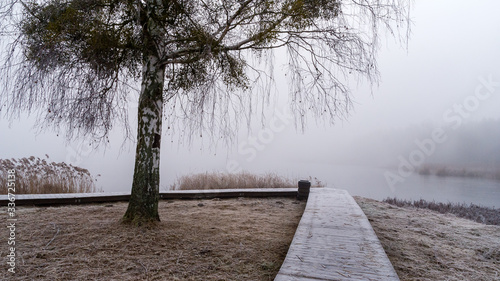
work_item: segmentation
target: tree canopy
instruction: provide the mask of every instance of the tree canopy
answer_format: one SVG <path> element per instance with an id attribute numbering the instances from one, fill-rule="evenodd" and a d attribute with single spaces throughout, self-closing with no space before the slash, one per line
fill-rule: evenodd
<path id="1" fill-rule="evenodd" d="M 186 106 L 185 113 L 198 116 L 196 123 L 227 111 L 226 99 L 236 102 L 254 89 L 255 77 L 268 74 L 265 69 L 257 69 L 251 58 L 261 58 L 263 54 L 278 48 L 286 48 L 289 60 L 288 68 L 292 101 L 302 101 L 292 104 L 296 112 L 304 112 L 310 108 L 317 114 L 334 119 L 345 114 L 350 104 L 349 91 L 342 79 L 344 74 L 360 74 L 371 80 L 376 80 L 378 76 L 375 57 L 378 46 L 380 27 L 389 32 L 408 25 L 408 2 L 396 0 L 372 1 L 287 0 L 268 1 L 254 0 L 168 0 L 156 1 L 134 0 L 64 0 L 24 1 L 2 1 L 2 30 L 13 38 L 4 57 L 4 85 L 8 89 L 0 101 L 13 113 L 25 110 L 38 112 L 45 125 L 58 127 L 66 125 L 66 131 L 70 136 L 89 135 L 105 137 L 117 119 L 125 121 L 126 114 L 124 110 L 130 92 L 138 90 L 130 86 L 141 79 L 144 54 L 154 50 L 162 64 L 167 67 L 165 94 L 166 101 L 179 101 Z M 146 24 L 153 22 L 154 28 L 145 29 Z"/>

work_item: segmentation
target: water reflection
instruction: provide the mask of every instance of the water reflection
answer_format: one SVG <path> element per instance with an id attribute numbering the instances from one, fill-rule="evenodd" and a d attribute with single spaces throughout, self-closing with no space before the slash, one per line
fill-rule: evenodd
<path id="1" fill-rule="evenodd" d="M 356 195 L 380 200 L 389 197 L 396 197 L 402 199 L 419 200 L 417 199 L 434 200 L 440 202 L 471 203 L 492 207 L 500 208 L 500 181 L 472 178 L 444 177 L 440 177 L 432 175 L 424 176 L 415 173 L 406 178 L 404 182 L 396 184 L 394 188 L 391 188 L 385 179 L 384 174 L 389 169 L 358 166 L 344 166 L 313 164 L 305 164 L 301 163 L 300 167 L 292 164 L 287 167 L 282 167 L 281 171 L 284 175 L 302 178 L 313 176 L 325 182 L 328 187 L 345 189 L 352 195 Z"/>

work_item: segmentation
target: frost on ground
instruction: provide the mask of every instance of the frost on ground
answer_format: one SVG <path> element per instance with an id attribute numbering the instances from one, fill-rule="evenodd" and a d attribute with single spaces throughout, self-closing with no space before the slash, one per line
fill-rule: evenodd
<path id="1" fill-rule="evenodd" d="M 364 211 L 401 280 L 500 280 L 500 226 L 485 225 L 451 215 L 423 209 L 397 207 L 378 201 L 359 197 L 355 197 L 356 201 Z"/>
<path id="2" fill-rule="evenodd" d="M 113 280 L 230 281 L 236 280 L 265 281 L 273 280 L 285 257 L 305 207 L 305 202 L 289 198 L 241 198 L 217 200 L 175 200 L 158 202 L 161 222 L 149 228 L 132 227 L 118 222 L 127 208 L 126 202 L 73 206 L 51 207 L 18 207 L 16 229 L 16 273 L 12 275 L 7 271 L 7 262 L 0 266 L 0 280 L 70 280 L 74 281 L 101 280 Z M 0 248 L 0 255 L 5 258 L 8 253 L 6 241 Z M 3 226 L 0 230 L 0 237 L 8 237 L 8 229 Z M 1 207 L 0 211 L 5 212 L 6 207 Z"/>

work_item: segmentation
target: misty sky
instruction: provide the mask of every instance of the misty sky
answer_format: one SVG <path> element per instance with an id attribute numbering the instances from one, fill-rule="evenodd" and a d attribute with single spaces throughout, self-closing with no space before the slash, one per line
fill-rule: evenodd
<path id="1" fill-rule="evenodd" d="M 370 133 L 385 129 L 401 128 L 412 124 L 429 123 L 433 126 L 440 126 L 459 116 L 465 122 L 490 118 L 500 118 L 500 88 L 474 105 L 473 97 L 482 80 L 500 82 L 500 1 L 445 1 L 417 0 L 413 7 L 411 17 L 413 21 L 411 37 L 407 49 L 391 38 L 383 39 L 378 61 L 381 74 L 381 82 L 372 89 L 365 83 L 351 85 L 355 107 L 348 120 L 337 123 L 334 127 L 318 125 L 312 120 L 304 134 L 296 130 L 293 124 L 280 119 L 272 125 L 264 122 L 264 129 L 257 123 L 252 129 L 252 135 L 247 135 L 244 129 L 232 148 L 220 144 L 217 149 L 211 149 L 206 143 L 202 145 L 196 139 L 191 146 L 172 142 L 165 134 L 162 140 L 161 189 L 166 189 L 176 177 L 186 174 L 209 171 L 227 171 L 228 165 L 257 173 L 276 171 L 290 177 L 316 176 L 312 167 L 321 164 L 335 163 L 335 159 L 328 159 L 329 151 L 342 148 L 353 140 L 362 138 Z M 64 137 L 48 132 L 37 135 L 33 129 L 33 118 L 23 118 L 10 124 L 2 117 L 0 121 L 0 158 L 16 158 L 34 156 L 44 158 L 47 153 L 51 160 L 57 162 L 65 161 L 89 169 L 93 175 L 101 174 L 98 185 L 103 187 L 105 191 L 130 191 L 134 160 L 135 145 L 130 142 L 122 147 L 122 136 L 119 130 L 112 132 L 110 148 L 91 151 L 86 144 L 75 143 L 67 144 Z M 245 146 L 251 137 L 270 126 L 276 129 L 272 136 L 259 143 L 258 147 Z M 457 115 L 465 102 L 467 117 Z M 281 95 L 286 95 L 286 85 L 277 85 Z M 274 108 L 281 111 L 286 105 L 276 104 Z M 130 112 L 135 115 L 133 104 Z"/>

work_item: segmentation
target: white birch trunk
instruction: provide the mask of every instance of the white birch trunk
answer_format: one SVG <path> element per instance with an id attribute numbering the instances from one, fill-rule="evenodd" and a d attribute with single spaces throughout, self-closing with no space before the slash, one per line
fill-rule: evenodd
<path id="1" fill-rule="evenodd" d="M 148 1 L 146 15 L 143 40 L 148 49 L 147 53 L 143 54 L 143 61 L 142 84 L 138 107 L 138 120 L 137 143 L 135 165 L 131 195 L 128 208 L 124 216 L 123 221 L 139 225 L 150 222 L 159 221 L 158 211 L 160 170 L 160 152 L 163 106 L 163 92 L 165 72 L 165 66 L 159 64 L 160 60 L 154 39 L 160 37 L 162 30 L 151 15 L 156 12 L 162 9 L 161 2 Z"/>

